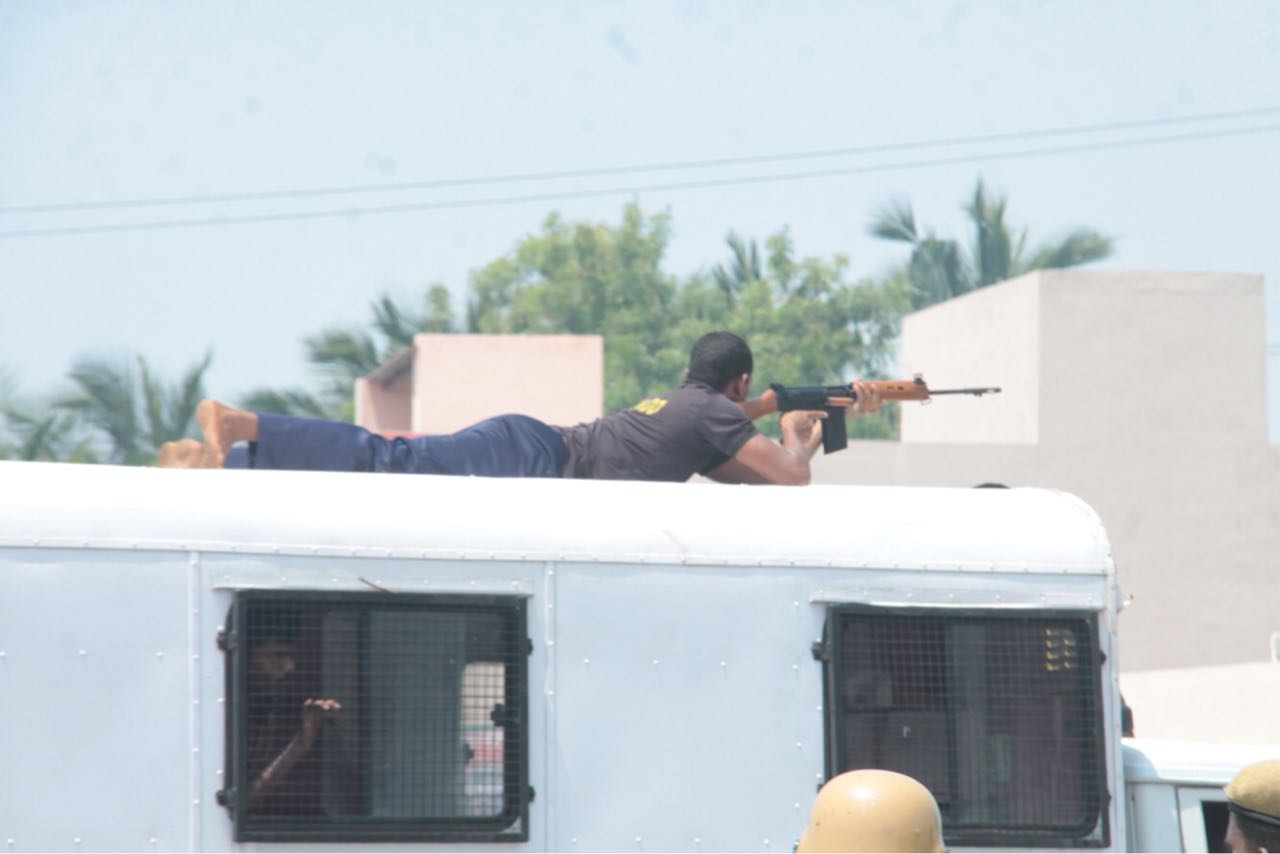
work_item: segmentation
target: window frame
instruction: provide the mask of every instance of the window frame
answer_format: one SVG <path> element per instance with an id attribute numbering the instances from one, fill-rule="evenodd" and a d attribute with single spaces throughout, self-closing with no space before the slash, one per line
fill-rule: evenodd
<path id="1" fill-rule="evenodd" d="M 257 590 L 237 590 L 218 640 L 225 661 L 225 788 L 216 793 L 218 802 L 229 810 L 236 842 L 411 842 L 520 843 L 530 839 L 529 818 L 533 791 L 529 781 L 530 749 L 528 661 L 533 645 L 528 633 L 526 597 L 505 595 L 413 594 L 365 592 Z M 250 606 L 266 603 L 295 605 L 320 610 L 326 605 L 356 612 L 389 607 L 406 611 L 496 615 L 503 620 L 503 633 L 507 636 L 504 663 L 503 810 L 496 816 L 429 818 L 421 819 L 342 817 L 320 823 L 310 819 L 251 815 L 247 806 L 248 753 L 248 645 L 240 633 Z"/>
<path id="2" fill-rule="evenodd" d="M 943 833 L 947 846 L 1016 848 L 1037 847 L 1084 848 L 1105 848 L 1111 844 L 1110 806 L 1113 796 L 1107 771 L 1107 735 L 1102 676 L 1106 655 L 1100 644 L 1098 615 L 1096 611 L 1063 609 L 993 609 L 935 606 L 883 606 L 860 603 L 840 603 L 828 605 L 821 641 L 813 649 L 823 668 L 824 781 L 842 772 L 838 765 L 840 745 L 840 711 L 842 654 L 837 629 L 845 618 L 851 616 L 926 617 L 957 621 L 968 619 L 1022 621 L 1072 620 L 1082 622 L 1087 628 L 1094 658 L 1090 673 L 1080 677 L 1093 693 L 1095 719 L 1089 729 L 1096 736 L 1082 750 L 1082 759 L 1088 751 L 1100 781 L 1091 818 L 1068 830 L 1058 827 L 1001 831 L 982 828 L 949 830 L 944 816 Z M 948 701 L 945 721 L 949 732 L 957 726 L 955 712 Z M 954 762 L 948 759 L 948 776 L 955 774 Z"/>

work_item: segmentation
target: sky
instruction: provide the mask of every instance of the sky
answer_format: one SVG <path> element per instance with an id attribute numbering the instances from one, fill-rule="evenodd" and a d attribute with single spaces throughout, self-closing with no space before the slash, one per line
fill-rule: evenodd
<path id="1" fill-rule="evenodd" d="M 35 397 L 57 390 L 77 356 L 140 356 L 169 381 L 211 351 L 208 391 L 231 400 L 253 388 L 309 384 L 302 339 L 329 326 L 366 327 L 372 301 L 384 293 L 409 300 L 437 281 L 463 299 L 470 272 L 509 251 L 555 210 L 568 220 L 616 223 L 626 202 L 672 216 L 674 232 L 665 267 L 682 277 L 725 261 L 728 231 L 760 240 L 786 226 L 801 255 L 847 255 L 857 276 L 876 276 L 904 258 L 905 248 L 867 235 L 870 215 L 893 198 L 909 199 L 920 223 L 944 236 L 968 239 L 960 207 L 979 177 L 1009 198 L 1008 218 L 1037 242 L 1085 225 L 1115 237 L 1117 252 L 1098 268 L 1244 272 L 1266 276 L 1271 442 L 1280 441 L 1280 157 L 1280 3 L 1273 0 L 1059 0 L 779 2 L 271 2 L 0 2 L 0 370 L 18 394 Z"/>

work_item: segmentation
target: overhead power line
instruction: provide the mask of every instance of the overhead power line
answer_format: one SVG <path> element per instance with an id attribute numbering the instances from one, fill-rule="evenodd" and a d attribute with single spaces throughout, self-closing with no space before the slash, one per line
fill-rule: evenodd
<path id="1" fill-rule="evenodd" d="M 0 206 L 0 214 L 26 214 L 297 199 L 376 193 L 387 193 L 600 177 L 628 174 L 693 170 L 853 156 L 1089 134 L 1232 120 L 1250 119 L 1280 115 L 1280 106 L 1237 111 L 1209 113 L 1186 116 L 1069 126 L 917 141 L 747 156 L 649 163 L 624 166 L 537 172 L 426 181 L 352 185 L 251 192 Z"/>
<path id="2" fill-rule="evenodd" d="M 1015 150 L 980 153 L 867 165 L 756 175 L 537 193 L 333 209 L 197 218 L 140 221 L 123 223 L 0 231 L 0 239 L 115 233 L 136 231 L 331 219 L 439 210 L 472 208 L 659 192 L 706 189 L 795 181 L 964 164 L 994 160 L 1010 160 L 1253 135 L 1280 131 L 1280 122 L 1246 127 Z"/>

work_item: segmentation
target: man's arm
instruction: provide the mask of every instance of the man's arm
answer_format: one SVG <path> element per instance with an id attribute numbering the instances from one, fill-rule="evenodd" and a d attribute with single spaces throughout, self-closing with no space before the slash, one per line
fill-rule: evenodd
<path id="1" fill-rule="evenodd" d="M 810 461 L 821 442 L 821 431 L 818 425 L 825 412 L 792 411 L 784 414 L 778 423 L 782 437 L 780 445 L 762 434 L 757 434 L 747 441 L 731 459 L 707 473 L 710 478 L 725 483 L 804 485 L 810 482 Z"/>
<path id="2" fill-rule="evenodd" d="M 326 698 L 307 698 L 302 706 L 302 726 L 281 753 L 266 766 L 253 782 L 250 792 L 249 803 L 251 807 L 256 806 L 270 791 L 314 746 L 322 722 L 327 713 L 340 709 L 341 705 L 337 700 Z"/>

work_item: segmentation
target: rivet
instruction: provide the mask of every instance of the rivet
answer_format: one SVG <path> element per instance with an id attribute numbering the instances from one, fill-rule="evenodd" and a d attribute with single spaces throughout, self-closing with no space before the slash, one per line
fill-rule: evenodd
<path id="1" fill-rule="evenodd" d="M 156 653 L 156 657 L 161 658 L 164 656 L 164 655 L 163 651 L 157 651 Z"/>
<path id="2" fill-rule="evenodd" d="M 583 662 L 584 666 L 589 666 L 590 664 L 590 659 L 588 658 L 584 658 Z"/>
<path id="3" fill-rule="evenodd" d="M 801 749 L 804 747 L 803 746 L 802 742 L 796 742 L 795 746 L 796 746 L 797 749 Z"/>
<path id="4" fill-rule="evenodd" d="M 653 659 L 652 664 L 657 667 L 660 663 L 659 659 L 654 658 L 656 659 Z"/>
<path id="5" fill-rule="evenodd" d="M 82 649 L 80 650 L 79 651 L 79 655 L 83 656 L 87 656 L 87 651 L 83 649 Z"/>

